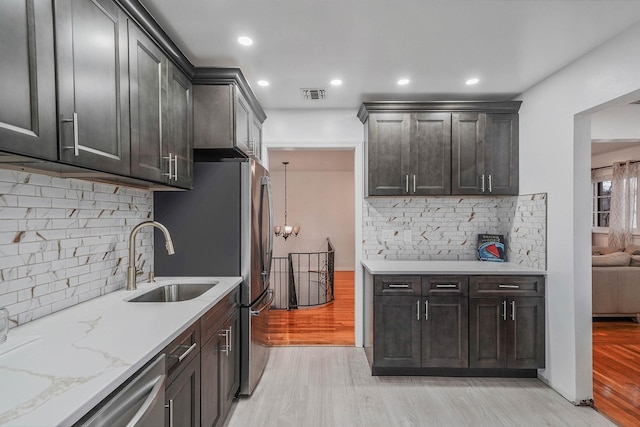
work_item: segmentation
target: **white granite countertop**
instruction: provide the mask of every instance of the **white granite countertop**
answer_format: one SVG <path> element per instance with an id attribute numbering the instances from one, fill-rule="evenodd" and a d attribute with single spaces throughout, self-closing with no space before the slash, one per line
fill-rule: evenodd
<path id="1" fill-rule="evenodd" d="M 462 274 L 469 275 L 476 274 L 499 275 L 546 275 L 546 271 L 538 270 L 506 262 L 468 261 L 437 261 L 433 260 L 417 261 L 389 260 L 362 260 L 361 263 L 368 272 L 372 274 Z"/>
<path id="2" fill-rule="evenodd" d="M 138 291 L 119 290 L 28 323 L 10 330 L 8 341 L 0 345 L 0 426 L 65 426 L 73 424 L 151 359 L 198 318 L 240 284 L 241 277 L 211 277 L 207 278 L 157 278 L 154 284 L 138 284 Z M 171 283 L 211 283 L 212 280 L 219 280 L 218 284 L 197 298 L 187 301 L 168 303 L 130 303 L 126 301 L 155 287 Z M 15 343 L 17 348 L 6 352 Z"/>

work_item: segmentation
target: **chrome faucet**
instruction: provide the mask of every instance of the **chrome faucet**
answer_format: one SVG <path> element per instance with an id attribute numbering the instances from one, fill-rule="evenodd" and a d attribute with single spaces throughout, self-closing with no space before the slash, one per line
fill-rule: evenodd
<path id="1" fill-rule="evenodd" d="M 127 271 L 127 290 L 137 290 L 136 278 L 138 271 L 135 265 L 135 238 L 140 229 L 146 226 L 152 226 L 158 228 L 163 232 L 165 239 L 165 246 L 169 255 L 173 255 L 175 252 L 170 234 L 167 228 L 157 221 L 147 221 L 136 225 L 132 230 L 129 239 L 129 265 Z"/>

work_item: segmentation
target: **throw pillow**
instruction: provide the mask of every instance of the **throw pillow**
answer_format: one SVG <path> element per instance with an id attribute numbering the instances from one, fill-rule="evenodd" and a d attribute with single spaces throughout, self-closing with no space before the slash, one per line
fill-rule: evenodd
<path id="1" fill-rule="evenodd" d="M 618 252 L 623 252 L 624 248 L 611 247 L 605 246 L 592 246 L 592 255 L 604 255 L 613 253 Z M 640 246 L 637 247 L 640 249 Z"/>
<path id="2" fill-rule="evenodd" d="M 629 266 L 631 261 L 631 255 L 627 253 L 623 252 L 617 252 L 604 255 L 600 255 L 592 256 L 592 266 L 596 267 L 615 266 Z"/>
<path id="3" fill-rule="evenodd" d="M 628 245 L 627 247 L 626 245 L 624 252 L 628 253 L 632 255 L 640 255 L 640 245 Z"/>

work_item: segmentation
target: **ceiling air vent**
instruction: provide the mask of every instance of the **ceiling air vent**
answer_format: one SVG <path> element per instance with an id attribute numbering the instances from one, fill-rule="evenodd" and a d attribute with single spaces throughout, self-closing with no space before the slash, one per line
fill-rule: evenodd
<path id="1" fill-rule="evenodd" d="M 317 89 L 306 88 L 301 89 L 303 99 L 308 100 L 320 100 L 325 99 L 326 95 L 326 93 L 325 89 Z"/>

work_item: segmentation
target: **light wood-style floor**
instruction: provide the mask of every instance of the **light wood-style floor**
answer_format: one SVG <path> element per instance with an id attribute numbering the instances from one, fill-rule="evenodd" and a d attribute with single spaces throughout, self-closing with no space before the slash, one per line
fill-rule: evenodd
<path id="1" fill-rule="evenodd" d="M 354 318 L 354 271 L 335 271 L 334 276 L 334 301 L 326 305 L 319 307 L 302 308 L 291 310 L 271 310 L 269 314 L 269 344 L 275 346 L 298 345 L 344 345 L 351 346 L 355 345 Z"/>
<path id="2" fill-rule="evenodd" d="M 595 408 L 621 426 L 640 426 L 640 324 L 629 321 L 593 321 L 593 374 L 594 404 Z"/>
<path id="3" fill-rule="evenodd" d="M 239 398 L 234 404 L 228 423 L 228 427 L 267 426 L 315 427 L 352 426 L 456 426 L 614 426 L 611 422 L 590 407 L 576 407 L 537 379 L 457 378 L 425 377 L 372 377 L 363 349 L 354 347 L 274 347 L 264 374 L 252 396 Z"/>

